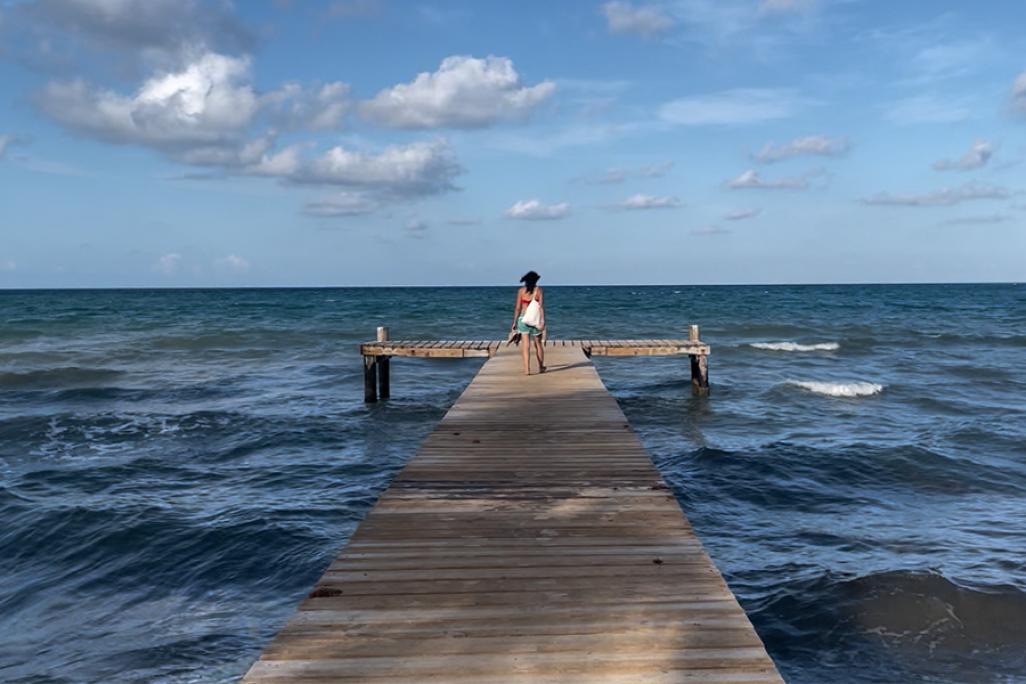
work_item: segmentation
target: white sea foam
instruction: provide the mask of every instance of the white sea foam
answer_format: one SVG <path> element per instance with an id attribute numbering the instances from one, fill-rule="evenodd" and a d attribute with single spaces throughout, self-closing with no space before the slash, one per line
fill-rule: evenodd
<path id="1" fill-rule="evenodd" d="M 857 397 L 874 395 L 882 391 L 884 387 L 880 384 L 865 382 L 838 383 L 813 381 L 799 381 L 793 380 L 788 383 L 815 393 L 836 397 Z"/>
<path id="2" fill-rule="evenodd" d="M 781 342 L 761 342 L 749 344 L 752 348 L 775 351 L 802 352 L 817 351 L 834 351 L 840 348 L 839 342 L 830 342 L 810 344 L 803 344 L 787 341 Z"/>

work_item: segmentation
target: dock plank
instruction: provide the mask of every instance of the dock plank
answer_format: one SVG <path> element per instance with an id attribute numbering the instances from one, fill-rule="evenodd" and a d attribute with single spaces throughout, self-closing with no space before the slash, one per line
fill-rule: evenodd
<path id="1" fill-rule="evenodd" d="M 485 341 L 480 351 L 467 341 L 403 347 L 420 356 L 454 352 L 494 354 L 376 504 L 289 621 L 244 677 L 247 684 L 298 684 L 329 681 L 410 684 L 424 682 L 620 684 L 691 682 L 783 683 L 760 640 L 611 395 L 605 389 L 583 350 L 601 344 L 635 353 L 680 347 L 642 339 L 633 347 L 617 341 L 555 341 L 547 347 L 548 374 L 523 376 L 519 350 Z"/>

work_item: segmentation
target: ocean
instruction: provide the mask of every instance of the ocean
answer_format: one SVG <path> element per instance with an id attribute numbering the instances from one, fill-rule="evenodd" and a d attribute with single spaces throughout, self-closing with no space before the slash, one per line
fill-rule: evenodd
<path id="1" fill-rule="evenodd" d="M 388 324 L 394 338 L 504 338 L 512 317 L 514 288 L 0 291 L 0 682 L 233 682 L 245 671 L 324 570 L 367 510 L 481 366 L 478 360 L 394 360 L 391 401 L 365 406 L 358 344 Z M 1026 682 L 1026 285 L 547 287 L 546 318 L 553 338 L 684 338 L 689 323 L 698 323 L 711 348 L 711 397 L 691 397 L 687 358 L 595 358 L 600 374 L 645 444 L 784 675 L 792 683 Z"/>

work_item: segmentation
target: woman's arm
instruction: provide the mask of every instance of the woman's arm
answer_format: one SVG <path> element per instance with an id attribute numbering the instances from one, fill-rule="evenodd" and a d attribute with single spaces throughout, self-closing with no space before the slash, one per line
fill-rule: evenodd
<path id="1" fill-rule="evenodd" d="M 538 303 L 541 308 L 541 320 L 540 329 L 545 329 L 545 319 L 544 296 L 544 292 L 542 288 L 538 286 L 537 299 Z"/>
<path id="2" fill-rule="evenodd" d="M 515 329 L 517 321 L 519 317 L 521 308 L 521 296 L 520 289 L 518 289 L 516 294 L 516 298 L 513 316 L 513 322 L 510 329 Z"/>

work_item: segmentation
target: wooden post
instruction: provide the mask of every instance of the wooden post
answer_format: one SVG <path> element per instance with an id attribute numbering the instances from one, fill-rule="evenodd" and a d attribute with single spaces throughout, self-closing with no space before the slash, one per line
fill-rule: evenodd
<path id="1" fill-rule="evenodd" d="M 378 385 L 378 394 L 382 400 L 390 399 L 390 357 L 386 356 L 378 356 L 377 361 L 378 369 L 377 373 Z M 389 341 L 389 328 L 384 326 L 377 327 L 377 342 L 385 342 Z"/>
<path id="2" fill-rule="evenodd" d="M 708 357 L 704 354 L 690 354 L 692 390 L 695 396 L 707 396 L 709 393 L 708 370 Z M 689 340 L 692 342 L 700 342 L 699 325 L 693 324 L 689 326 Z"/>
<path id="3" fill-rule="evenodd" d="M 365 403 L 372 403 L 377 402 L 377 381 L 378 357 L 373 355 L 364 355 L 363 359 L 364 363 L 364 377 Z"/>
<path id="4" fill-rule="evenodd" d="M 707 396 L 709 392 L 708 367 L 708 357 L 704 354 L 690 354 L 692 391 L 695 396 Z"/>

